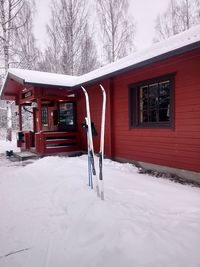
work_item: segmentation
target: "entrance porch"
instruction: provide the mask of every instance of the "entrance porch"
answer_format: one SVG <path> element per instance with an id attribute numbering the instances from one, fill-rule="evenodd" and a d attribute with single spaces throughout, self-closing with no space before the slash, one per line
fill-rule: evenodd
<path id="1" fill-rule="evenodd" d="M 34 88 L 25 89 L 20 96 L 19 103 L 19 128 L 17 145 L 21 148 L 22 151 L 29 150 L 41 155 L 46 155 L 56 153 L 76 151 L 80 150 L 80 142 L 79 133 L 77 132 L 76 111 L 76 99 L 75 94 L 71 94 L 70 97 L 66 96 L 66 91 L 63 95 L 57 90 L 50 89 L 50 90 L 42 88 L 37 89 L 33 87 Z M 28 112 L 32 113 L 32 117 L 33 131 L 23 131 L 22 120 L 23 122 L 22 107 L 26 110 L 25 106 L 29 106 Z"/>
<path id="2" fill-rule="evenodd" d="M 4 85 L 4 90 L 2 93 L 2 99 L 11 100 L 18 106 L 19 130 L 17 134 L 17 146 L 23 151 L 31 151 L 41 156 L 50 154 L 80 151 L 81 147 L 79 133 L 77 129 L 77 98 L 76 91 L 71 90 L 69 77 L 65 75 L 58 75 L 46 73 L 42 73 L 42 78 L 40 72 L 25 70 L 17 70 L 17 74 L 10 71 Z M 25 120 L 28 120 L 28 127 L 24 128 L 23 126 Z M 46 84 L 41 83 L 45 79 Z M 63 85 L 67 83 L 67 87 Z M 26 116 L 27 113 L 31 116 Z M 38 83 L 38 78 L 40 82 Z"/>

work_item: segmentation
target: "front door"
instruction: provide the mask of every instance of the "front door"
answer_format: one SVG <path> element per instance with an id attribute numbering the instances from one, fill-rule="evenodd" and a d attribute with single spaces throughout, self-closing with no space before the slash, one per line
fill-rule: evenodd
<path id="1" fill-rule="evenodd" d="M 57 109 L 57 108 L 56 104 L 52 103 L 51 105 L 42 105 L 42 114 L 41 112 L 42 118 L 41 117 L 42 122 L 42 130 L 45 131 L 57 131 L 58 129 Z"/>

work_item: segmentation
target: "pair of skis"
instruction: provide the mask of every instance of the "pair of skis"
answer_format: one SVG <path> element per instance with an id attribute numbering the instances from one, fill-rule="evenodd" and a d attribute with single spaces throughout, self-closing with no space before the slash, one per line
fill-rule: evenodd
<path id="1" fill-rule="evenodd" d="M 99 197 L 103 200 L 104 200 L 104 195 L 103 174 L 103 168 L 104 148 L 104 143 L 105 125 L 105 121 L 106 101 L 106 94 L 105 90 L 101 84 L 100 83 L 100 87 L 102 92 L 103 99 L 102 106 L 101 127 L 100 141 L 99 156 L 99 177 L 97 177 L 97 175 L 95 165 L 94 150 L 92 133 L 91 122 L 90 106 L 88 93 L 87 93 L 86 89 L 82 86 L 81 87 L 84 93 L 86 102 L 86 115 L 87 117 L 85 118 L 87 126 L 87 133 L 88 153 L 88 173 L 89 185 L 92 189 L 93 187 L 93 177 L 95 178 L 94 181 L 96 189 L 97 195 Z"/>

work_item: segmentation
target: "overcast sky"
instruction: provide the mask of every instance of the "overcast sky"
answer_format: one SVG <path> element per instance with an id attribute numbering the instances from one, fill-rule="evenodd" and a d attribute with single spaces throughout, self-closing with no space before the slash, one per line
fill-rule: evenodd
<path id="1" fill-rule="evenodd" d="M 151 45 L 154 34 L 155 19 L 157 15 L 165 10 L 170 0 L 130 0 L 130 11 L 135 20 L 136 24 L 136 28 L 135 43 L 137 50 L 145 48 Z M 41 49 L 44 49 L 46 45 L 46 29 L 45 25 L 48 23 L 50 16 L 50 8 L 51 0 L 35 0 L 36 4 L 37 12 L 35 18 L 35 29 L 34 29 L 36 37 L 38 41 L 38 44 Z"/>

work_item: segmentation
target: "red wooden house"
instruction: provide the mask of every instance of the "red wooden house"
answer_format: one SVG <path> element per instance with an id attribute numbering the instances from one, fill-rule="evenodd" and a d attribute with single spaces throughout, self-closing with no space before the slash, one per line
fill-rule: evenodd
<path id="1" fill-rule="evenodd" d="M 106 127 L 105 140 L 105 154 L 113 159 L 136 162 L 151 169 L 163 168 L 188 178 L 193 177 L 200 181 L 199 175 L 200 169 L 200 25 L 160 43 L 155 44 L 150 48 L 144 51 L 135 53 L 118 61 L 79 77 L 16 69 L 9 70 L 1 90 L 1 99 L 14 100 L 19 107 L 19 119 L 20 131 L 18 145 L 23 149 L 29 149 L 43 155 L 58 152 L 81 150 L 86 150 L 86 139 L 84 129 L 80 126 L 85 117 L 85 98 L 80 88 L 81 84 L 88 90 L 91 108 L 91 115 L 98 132 L 100 131 L 100 122 L 102 98 L 99 86 L 100 82 L 105 87 L 107 95 Z M 21 120 L 21 108 L 27 105 L 33 106 L 33 131 L 23 132 Z M 99 136 L 94 139 L 96 151 L 98 150 Z"/>

